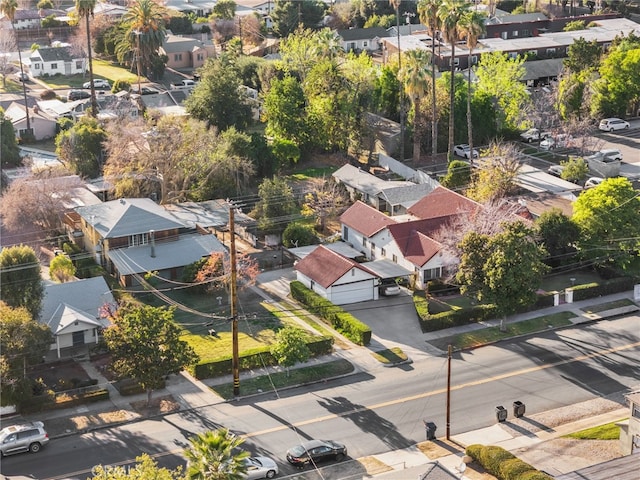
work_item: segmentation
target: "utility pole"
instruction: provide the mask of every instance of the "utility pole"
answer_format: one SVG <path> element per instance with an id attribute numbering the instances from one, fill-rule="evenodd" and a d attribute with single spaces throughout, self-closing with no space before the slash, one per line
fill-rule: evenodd
<path id="1" fill-rule="evenodd" d="M 405 117 L 404 94 L 404 85 L 400 81 L 399 100 L 400 132 L 400 161 L 404 163 L 404 143 Z M 395 5 L 397 36 L 398 62 L 398 72 L 401 73 L 401 56 L 402 54 L 400 44 L 400 14 L 399 12 L 400 0 L 394 0 Z"/>
<path id="2" fill-rule="evenodd" d="M 234 397 L 238 397 L 240 392 L 239 367 L 238 325 L 237 306 L 237 269 L 234 226 L 234 215 L 235 207 L 232 202 L 229 207 L 230 250 L 231 278 L 230 286 L 231 306 L 232 338 L 232 362 L 233 384 L 233 393 Z"/>
<path id="3" fill-rule="evenodd" d="M 450 440 L 450 427 L 451 393 L 451 367 L 452 351 L 452 347 L 449 343 L 447 356 L 448 360 L 447 375 L 447 381 L 446 404 L 446 440 Z"/>

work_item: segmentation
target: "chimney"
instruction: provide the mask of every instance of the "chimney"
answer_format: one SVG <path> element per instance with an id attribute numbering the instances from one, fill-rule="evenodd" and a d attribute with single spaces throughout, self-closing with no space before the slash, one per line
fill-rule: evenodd
<path id="1" fill-rule="evenodd" d="M 150 230 L 149 233 L 150 237 L 151 253 L 151 257 L 154 258 L 156 257 L 155 252 L 155 241 L 154 230 Z"/>

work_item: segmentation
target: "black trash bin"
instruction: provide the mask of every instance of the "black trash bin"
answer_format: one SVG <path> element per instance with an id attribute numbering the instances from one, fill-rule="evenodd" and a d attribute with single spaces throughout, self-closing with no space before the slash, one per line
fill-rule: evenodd
<path id="1" fill-rule="evenodd" d="M 437 428 L 437 426 L 433 422 L 426 420 L 424 420 L 425 431 L 427 440 L 434 440 L 436 439 L 435 432 Z"/>
<path id="2" fill-rule="evenodd" d="M 506 421 L 508 414 L 507 410 L 502 406 L 496 406 L 495 411 L 496 409 L 496 417 L 498 422 L 502 422 Z"/>
<path id="3" fill-rule="evenodd" d="M 516 418 L 519 418 L 525 415 L 525 404 L 519 401 L 514 401 L 513 404 L 513 413 Z"/>

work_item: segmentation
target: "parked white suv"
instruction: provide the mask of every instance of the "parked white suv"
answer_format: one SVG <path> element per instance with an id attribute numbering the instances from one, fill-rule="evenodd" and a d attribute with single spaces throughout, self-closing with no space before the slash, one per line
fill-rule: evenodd
<path id="1" fill-rule="evenodd" d="M 104 79 L 94 79 L 93 82 L 94 88 L 100 90 L 110 90 L 111 88 L 109 81 Z M 84 89 L 88 89 L 91 88 L 91 82 L 86 82 L 82 85 Z"/>
<path id="2" fill-rule="evenodd" d="M 610 163 L 616 161 L 622 161 L 623 156 L 621 151 L 617 149 L 603 149 L 587 157 L 586 156 L 586 160 L 598 160 L 605 163 Z"/>
<path id="3" fill-rule="evenodd" d="M 23 452 L 27 452 L 36 453 L 40 451 L 41 447 L 49 441 L 48 435 L 44 428 L 44 424 L 38 421 L 25 424 L 9 426 L 0 431 L 0 452 L 1 456 Z"/>
<path id="4" fill-rule="evenodd" d="M 615 130 L 629 129 L 631 125 L 627 121 L 617 118 L 608 118 L 600 121 L 599 126 L 599 130 L 604 131 L 611 132 Z"/>
<path id="5" fill-rule="evenodd" d="M 551 136 L 551 132 L 546 131 L 542 132 L 535 128 L 532 128 L 520 134 L 522 141 L 529 143 L 540 140 L 544 140 L 546 138 Z"/>

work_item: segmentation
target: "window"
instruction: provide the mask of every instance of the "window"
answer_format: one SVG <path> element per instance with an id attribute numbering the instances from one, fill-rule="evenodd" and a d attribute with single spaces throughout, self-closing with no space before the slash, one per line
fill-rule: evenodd
<path id="1" fill-rule="evenodd" d="M 363 247 L 365 247 L 366 248 L 368 243 L 366 238 L 363 238 Z"/>
<path id="2" fill-rule="evenodd" d="M 501 34 L 501 38 L 504 40 L 506 40 L 508 37 L 508 33 L 506 32 L 502 32 Z"/>
<path id="3" fill-rule="evenodd" d="M 380 251 L 381 257 L 386 257 L 386 250 L 385 248 L 381 248 Z"/>
<path id="4" fill-rule="evenodd" d="M 200 53 L 198 53 L 197 56 L 196 55 L 198 61 L 203 61 L 204 59 L 204 54 Z"/>
<path id="5" fill-rule="evenodd" d="M 76 70 L 81 70 L 83 67 L 83 61 L 81 60 L 77 60 L 76 63 L 76 67 L 75 65 Z"/>
<path id="6" fill-rule="evenodd" d="M 144 234 L 140 234 L 130 235 L 129 238 L 129 247 L 144 245 L 148 244 L 148 235 L 149 234 L 145 233 Z"/>
<path id="7" fill-rule="evenodd" d="M 472 55 L 471 58 L 471 65 L 476 65 L 478 62 L 478 56 L 476 55 Z"/>
<path id="8" fill-rule="evenodd" d="M 355 270 L 357 269 L 353 268 L 352 267 L 351 272 L 352 277 L 355 276 L 356 272 Z"/>
<path id="9" fill-rule="evenodd" d="M 348 241 L 349 237 L 349 231 L 348 227 L 343 227 L 343 239 L 344 241 Z"/>
<path id="10" fill-rule="evenodd" d="M 537 50 L 529 50 L 527 53 L 528 55 L 533 56 L 537 56 Z"/>
<path id="11" fill-rule="evenodd" d="M 454 66 L 459 66 L 460 60 L 458 57 L 455 57 L 453 62 Z M 451 66 L 451 59 L 449 59 L 449 63 Z"/>
<path id="12" fill-rule="evenodd" d="M 440 278 L 442 275 L 442 267 L 436 267 L 438 268 L 428 269 L 424 270 L 424 275 L 423 277 L 425 281 Z"/>
<path id="13" fill-rule="evenodd" d="M 395 263 L 397 263 L 397 255 L 393 254 L 392 257 L 392 261 Z"/>
<path id="14" fill-rule="evenodd" d="M 35 70 L 40 70 L 41 66 L 41 64 L 39 63 L 34 63 L 33 66 Z"/>
<path id="15" fill-rule="evenodd" d="M 174 61 L 182 61 L 182 54 L 180 53 L 176 54 L 174 54 Z"/>
<path id="16" fill-rule="evenodd" d="M 363 47 L 366 48 L 370 45 L 369 44 L 368 41 L 364 40 L 366 41 L 363 41 Z"/>
<path id="17" fill-rule="evenodd" d="M 546 55 L 550 56 L 554 56 L 556 52 L 555 48 L 547 48 L 546 51 Z"/>
<path id="18" fill-rule="evenodd" d="M 519 32 L 516 30 L 517 31 L 513 31 L 513 37 L 516 38 L 519 36 Z"/>
<path id="19" fill-rule="evenodd" d="M 508 55 L 509 58 L 514 60 L 517 59 L 518 55 L 516 52 L 510 52 Z"/>
<path id="20" fill-rule="evenodd" d="M 530 31 L 527 29 L 523 29 L 521 33 L 522 33 L 522 37 L 527 37 L 531 36 Z"/>
<path id="21" fill-rule="evenodd" d="M 57 63 L 52 63 L 50 66 L 51 70 L 57 70 Z"/>
<path id="22" fill-rule="evenodd" d="M 633 405 L 632 414 L 633 417 L 638 418 L 640 419 L 640 405 L 634 403 Z"/>

